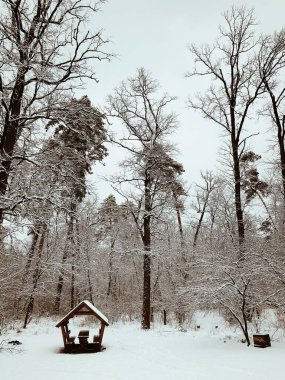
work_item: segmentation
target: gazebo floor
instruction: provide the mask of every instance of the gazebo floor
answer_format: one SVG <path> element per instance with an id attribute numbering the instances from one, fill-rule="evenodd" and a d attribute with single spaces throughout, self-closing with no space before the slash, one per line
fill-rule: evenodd
<path id="1" fill-rule="evenodd" d="M 100 343 L 96 342 L 94 343 L 90 343 L 83 345 L 74 343 L 66 344 L 64 350 L 65 353 L 91 353 L 98 352 L 102 350 L 102 347 Z"/>

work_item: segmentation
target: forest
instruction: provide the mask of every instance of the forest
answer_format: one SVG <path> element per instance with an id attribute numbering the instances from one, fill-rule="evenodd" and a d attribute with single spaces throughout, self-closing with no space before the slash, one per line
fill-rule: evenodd
<path id="1" fill-rule="evenodd" d="M 0 15 L 0 292 L 0 333 L 17 319 L 25 329 L 34 318 L 63 315 L 83 300 L 89 300 L 103 310 L 111 322 L 122 320 L 140 321 L 142 329 L 150 329 L 154 319 L 165 325 L 174 321 L 182 330 L 196 311 L 218 311 L 228 323 L 239 328 L 245 342 L 250 345 L 249 324 L 256 323 L 264 310 L 271 309 L 275 311 L 279 326 L 284 327 L 285 300 L 285 144 L 285 29 L 274 31 L 270 34 L 259 34 L 256 30 L 255 12 L 251 9 L 234 6 L 223 13 L 220 26 L 209 43 L 188 47 L 193 63 L 185 77 L 185 87 L 189 89 L 189 97 L 184 103 L 208 121 L 209 128 L 219 128 L 224 145 L 219 171 L 202 171 L 199 184 L 186 183 L 183 177 L 185 163 L 179 161 L 179 147 L 173 144 L 173 133 L 179 133 L 179 116 L 175 112 L 175 94 L 169 94 L 145 67 L 138 68 L 114 89 L 101 109 L 93 105 L 92 94 L 80 95 L 89 81 L 97 82 L 96 67 L 115 59 L 103 30 L 93 30 L 94 22 L 104 1 L 68 0 L 1 0 Z M 86 179 L 112 151 L 112 145 L 121 149 L 123 159 L 118 163 L 117 174 L 109 178 L 113 191 L 100 201 L 96 193 L 101 183 L 91 184 Z M 255 122 L 270 131 L 272 138 L 270 161 L 264 166 L 262 157 L 253 150 L 257 132 L 250 130 Z M 197 94 L 191 93 L 192 77 L 208 81 L 209 86 Z M 119 131 L 115 134 L 111 132 L 110 123 Z"/>

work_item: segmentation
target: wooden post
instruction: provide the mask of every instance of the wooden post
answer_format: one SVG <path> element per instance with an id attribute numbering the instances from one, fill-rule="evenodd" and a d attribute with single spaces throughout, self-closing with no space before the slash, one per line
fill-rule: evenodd
<path id="1" fill-rule="evenodd" d="M 101 345 L 103 337 L 105 326 L 102 322 L 101 325 L 101 326 L 99 334 L 99 339 L 100 345 Z"/>
<path id="2" fill-rule="evenodd" d="M 66 338 L 65 325 L 61 325 L 62 337 L 63 337 L 64 347 L 66 344 Z"/>
<path id="3" fill-rule="evenodd" d="M 163 321 L 164 325 L 167 325 L 167 313 L 165 309 L 163 311 Z"/>

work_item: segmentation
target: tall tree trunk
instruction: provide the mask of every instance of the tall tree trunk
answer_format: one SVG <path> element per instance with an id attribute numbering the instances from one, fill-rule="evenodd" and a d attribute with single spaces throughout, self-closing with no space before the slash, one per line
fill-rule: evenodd
<path id="1" fill-rule="evenodd" d="M 270 95 L 273 112 L 273 120 L 277 128 L 277 136 L 279 152 L 280 168 L 282 178 L 283 204 L 283 209 L 282 222 L 283 228 L 284 230 L 285 218 L 285 146 L 284 142 L 285 132 L 285 117 L 283 114 L 282 117 L 279 114 L 278 105 L 275 96 L 272 91 L 271 91 L 267 81 L 265 81 L 266 88 Z"/>
<path id="2" fill-rule="evenodd" d="M 72 245 L 71 250 L 72 254 L 71 257 L 72 261 L 71 266 L 71 292 L 70 297 L 71 295 L 70 302 L 70 307 L 72 310 L 75 306 L 76 302 L 76 292 L 77 294 L 75 287 L 75 281 L 76 269 L 75 262 L 76 262 L 78 258 L 78 253 L 80 248 L 79 233 L 80 235 L 79 228 L 79 224 L 77 218 L 74 222 L 73 231 L 74 232 L 71 237 L 71 241 Z M 75 232 L 76 234 L 76 240 L 75 237 Z"/>
<path id="3" fill-rule="evenodd" d="M 89 298 L 92 303 L 94 303 L 93 300 L 93 289 L 91 279 L 90 273 L 90 269 L 88 268 L 87 276 L 88 280 L 88 284 Z"/>
<path id="4" fill-rule="evenodd" d="M 234 138 L 232 141 L 232 147 L 234 174 L 234 178 L 235 182 L 234 186 L 235 202 L 236 216 L 237 220 L 238 234 L 239 251 L 241 255 L 244 250 L 245 230 L 244 225 L 244 221 L 242 205 L 241 198 L 241 183 L 240 166 L 240 162 L 238 148 L 238 141 Z"/>
<path id="5" fill-rule="evenodd" d="M 74 226 L 75 216 L 74 214 L 76 209 L 76 206 L 73 202 L 71 205 L 71 213 L 69 222 L 68 227 L 66 242 L 63 254 L 62 259 L 60 270 L 60 274 L 59 274 L 56 292 L 56 295 L 54 305 L 54 309 L 55 313 L 58 313 L 59 311 L 60 304 L 62 292 L 64 281 L 64 269 L 65 263 L 70 253 L 70 247 L 73 241 Z"/>
<path id="6" fill-rule="evenodd" d="M 175 204 L 176 213 L 177 217 L 177 221 L 179 230 L 180 241 L 181 249 L 181 257 L 183 264 L 184 267 L 183 274 L 184 279 L 187 280 L 188 275 L 187 270 L 188 272 L 187 263 L 186 250 L 186 246 L 184 236 L 182 221 L 180 209 L 177 195 L 175 191 L 173 189 L 173 196 Z"/>
<path id="7" fill-rule="evenodd" d="M 44 245 L 47 229 L 47 225 L 45 222 L 42 227 L 41 236 L 39 243 L 38 252 L 38 257 L 36 265 L 33 276 L 32 290 L 30 294 L 27 306 L 24 322 L 23 328 L 27 328 L 26 327 L 30 320 L 31 316 L 33 312 L 34 304 L 34 295 L 35 291 L 37 288 L 38 280 L 40 279 L 42 272 L 41 260 L 43 253 Z"/>
<path id="8" fill-rule="evenodd" d="M 20 55 L 20 59 L 21 67 L 18 72 L 12 94 L 10 100 L 9 110 L 6 111 L 4 122 L 4 126 L 0 142 L 0 197 L 5 195 L 7 190 L 9 177 L 11 169 L 12 159 L 15 146 L 20 134 L 20 127 L 19 116 L 21 111 L 23 94 L 25 85 L 25 76 L 28 70 L 23 63 L 27 56 L 22 52 Z M 2 202 L 0 202 L 0 226 L 3 222 L 4 207 Z"/>
<path id="9" fill-rule="evenodd" d="M 115 242 L 115 239 L 113 239 L 111 243 L 111 245 L 109 255 L 109 264 L 108 275 L 108 279 L 107 296 L 108 296 L 113 293 L 113 280 L 113 254 Z"/>
<path id="10" fill-rule="evenodd" d="M 211 210 L 210 215 L 211 219 L 210 230 L 210 247 L 212 247 L 213 243 L 213 232 L 215 221 L 215 212 L 212 211 L 214 210 Z"/>
<path id="11" fill-rule="evenodd" d="M 70 308 L 73 309 L 75 305 L 75 253 L 73 249 L 72 256 L 71 274 L 71 283 L 70 304 Z"/>
<path id="12" fill-rule="evenodd" d="M 144 246 L 143 269 L 143 297 L 142 320 L 142 329 L 150 329 L 151 313 L 150 299 L 151 293 L 151 259 L 150 255 L 151 243 L 151 235 L 150 224 L 151 218 L 150 214 L 151 210 L 151 196 L 150 189 L 151 183 L 150 176 L 147 172 L 144 184 L 145 206 L 145 213 L 143 225 L 143 242 Z"/>
<path id="13" fill-rule="evenodd" d="M 41 230 L 41 226 L 37 223 L 35 223 L 33 234 L 32 242 L 29 250 L 26 264 L 25 268 L 25 272 L 23 277 L 23 281 L 25 281 L 25 279 L 30 268 L 32 260 L 34 256 L 36 247 L 39 237 Z"/>
<path id="14" fill-rule="evenodd" d="M 87 271 L 88 287 L 89 299 L 93 304 L 93 289 L 91 279 L 91 273 L 90 269 L 91 267 L 91 263 L 90 258 L 88 250 L 86 253 L 88 266 L 87 267 Z"/>
<path id="15" fill-rule="evenodd" d="M 179 230 L 180 240 L 181 248 L 184 249 L 185 247 L 185 243 L 183 229 L 181 216 L 180 209 L 178 201 L 178 198 L 176 193 L 173 189 L 173 192 L 172 192 L 175 204 L 175 208 L 177 217 L 178 226 Z"/>
<path id="16" fill-rule="evenodd" d="M 86 244 L 83 244 L 84 250 L 85 256 L 86 254 L 87 263 L 86 268 L 87 272 L 88 288 L 89 299 L 93 304 L 93 288 L 91 278 L 91 263 L 89 251 L 90 250 L 89 245 L 89 241 L 87 238 Z M 76 227 L 77 235 L 77 240 L 80 245 L 80 234 L 79 229 L 79 225 L 78 223 L 76 224 L 77 228 Z M 84 275 L 86 274 L 83 271 Z"/>
<path id="17" fill-rule="evenodd" d="M 196 248 L 198 238 L 199 234 L 202 224 L 203 220 L 207 205 L 208 201 L 208 197 L 207 197 L 204 203 L 203 207 L 198 223 L 196 227 L 196 229 L 193 241 L 193 247 Z"/>

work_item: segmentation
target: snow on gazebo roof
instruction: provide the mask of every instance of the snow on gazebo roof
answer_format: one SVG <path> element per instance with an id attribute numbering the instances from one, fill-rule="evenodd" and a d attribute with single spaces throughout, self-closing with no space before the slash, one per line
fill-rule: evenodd
<path id="1" fill-rule="evenodd" d="M 66 322 L 80 311 L 86 311 L 86 313 L 90 314 L 90 312 L 96 316 L 102 323 L 108 326 L 109 324 L 108 318 L 99 310 L 89 301 L 87 300 L 83 300 L 76 306 L 67 314 L 57 323 L 56 327 L 59 327 Z M 81 310 L 84 309 L 86 310 Z"/>

